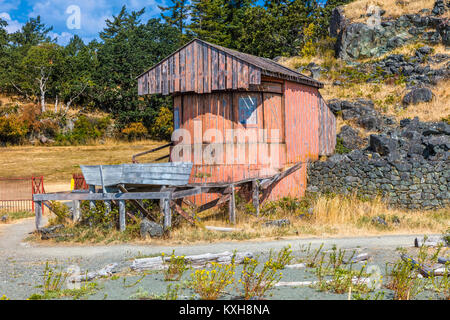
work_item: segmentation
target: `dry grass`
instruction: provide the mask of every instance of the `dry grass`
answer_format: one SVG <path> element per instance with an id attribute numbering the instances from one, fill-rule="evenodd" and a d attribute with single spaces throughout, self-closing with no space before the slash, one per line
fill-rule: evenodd
<path id="1" fill-rule="evenodd" d="M 344 11 L 345 17 L 349 19 L 353 22 L 365 22 L 367 19 L 366 15 L 368 7 L 372 5 L 377 6 L 386 11 L 386 13 L 382 18 L 396 18 L 405 14 L 417 14 L 423 9 L 428 9 L 431 11 L 434 5 L 435 0 L 357 0 L 344 6 Z M 448 17 L 448 13 L 444 15 Z"/>
<path id="2" fill-rule="evenodd" d="M 109 164 L 131 163 L 131 155 L 151 149 L 166 143 L 148 140 L 133 142 L 122 142 L 110 140 L 101 145 L 85 146 L 68 146 L 46 147 L 21 146 L 0 148 L 0 177 L 9 177 L 37 175 L 43 175 L 45 178 L 45 186 L 53 185 L 57 186 L 50 191 L 57 191 L 61 188 L 69 183 L 73 173 L 80 172 L 79 165 L 84 164 L 88 165 Z M 139 162 L 149 162 L 168 153 L 168 149 L 164 149 L 157 152 L 139 158 Z"/>
<path id="3" fill-rule="evenodd" d="M 316 199 L 308 200 L 314 209 L 312 216 L 302 215 L 305 211 L 301 206 L 289 209 L 282 205 L 271 203 L 266 204 L 266 209 L 271 208 L 262 216 L 258 218 L 251 214 L 241 206 L 237 215 L 237 223 L 234 227 L 240 230 L 235 232 L 220 232 L 203 229 L 186 224 L 173 229 L 168 238 L 143 240 L 139 238 L 137 226 L 133 226 L 124 234 L 115 230 L 103 231 L 86 227 L 79 233 L 75 239 L 68 238 L 63 243 L 68 244 L 117 243 L 130 242 L 135 243 L 160 245 L 214 242 L 223 240 L 232 241 L 238 241 L 247 240 L 251 241 L 274 240 L 292 238 L 353 236 L 363 236 L 387 234 L 403 234 L 444 233 L 450 222 L 450 212 L 449 208 L 432 211 L 408 211 L 390 208 L 379 197 L 369 200 L 359 198 L 355 194 L 351 195 L 320 196 Z M 214 209 L 201 214 L 204 225 L 228 227 L 226 210 L 222 211 Z M 291 224 L 285 227 L 265 227 L 265 221 L 286 218 L 290 220 Z M 381 216 L 387 221 L 388 226 L 380 226 L 372 223 L 372 217 Z M 392 223 L 399 218 L 399 224 Z"/>

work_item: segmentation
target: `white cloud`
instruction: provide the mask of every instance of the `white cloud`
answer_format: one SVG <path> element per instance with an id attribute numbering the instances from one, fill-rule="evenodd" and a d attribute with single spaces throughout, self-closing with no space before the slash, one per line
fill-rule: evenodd
<path id="1" fill-rule="evenodd" d="M 17 9 L 20 5 L 21 1 L 19 0 L 0 0 L 0 12 L 10 11 L 13 10 Z"/>
<path id="2" fill-rule="evenodd" d="M 54 31 L 64 38 L 63 33 L 74 33 L 86 40 L 96 38 L 99 32 L 103 30 L 106 25 L 105 20 L 112 19 L 112 16 L 118 14 L 124 2 L 121 0 L 79 0 L 71 2 L 64 0 L 46 0 L 32 4 L 32 10 L 27 16 L 32 17 L 41 16 L 41 20 L 46 24 L 54 27 Z M 146 7 L 146 14 L 142 18 L 143 23 L 151 17 L 159 16 L 160 11 L 157 5 L 165 5 L 165 1 L 145 0 L 133 0 L 125 3 L 129 11 L 134 10 L 139 10 Z M 81 29 L 68 30 L 66 22 L 70 15 L 65 12 L 70 5 L 76 5 L 80 7 L 81 19 Z"/>
<path id="3" fill-rule="evenodd" d="M 0 18 L 6 21 L 8 24 L 5 29 L 8 33 L 12 33 L 18 31 L 22 27 L 22 23 L 16 20 L 12 20 L 8 12 L 1 12 L 0 14 Z"/>

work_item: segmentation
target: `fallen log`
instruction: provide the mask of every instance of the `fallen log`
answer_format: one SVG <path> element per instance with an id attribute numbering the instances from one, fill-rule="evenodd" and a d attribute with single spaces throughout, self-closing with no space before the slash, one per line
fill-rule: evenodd
<path id="1" fill-rule="evenodd" d="M 49 234 L 54 232 L 59 229 L 61 229 L 65 227 L 63 224 L 59 224 L 61 225 L 57 225 L 46 228 L 41 228 L 37 231 L 40 233 L 43 234 Z"/>
<path id="2" fill-rule="evenodd" d="M 281 281 L 277 283 L 276 282 L 275 287 L 290 286 L 288 287 L 308 286 L 315 285 L 321 282 L 319 281 L 310 281 L 290 282 L 285 282 Z M 353 278 L 351 282 L 355 285 L 359 285 L 364 284 L 369 285 L 372 281 L 371 279 L 367 278 Z M 329 283 L 333 281 L 334 280 L 327 280 L 324 282 Z"/>
<path id="3" fill-rule="evenodd" d="M 113 270 L 117 267 L 118 263 L 113 263 L 107 265 L 103 268 L 102 269 L 84 274 L 75 274 L 69 277 L 68 276 L 68 281 L 72 282 L 79 282 L 90 281 L 96 278 L 101 277 L 106 277 L 110 276 L 117 271 Z"/>
<path id="4" fill-rule="evenodd" d="M 213 262 L 224 264 L 230 264 L 234 253 L 227 251 L 225 252 L 215 254 L 209 253 L 197 255 L 185 256 L 185 261 L 193 267 L 201 267 Z M 163 262 L 163 257 L 154 257 L 150 258 L 135 259 L 131 265 L 131 269 L 135 271 L 154 270 L 161 270 L 167 268 L 166 263 L 170 261 L 171 257 L 165 257 Z M 252 258 L 253 254 L 250 252 L 244 252 L 240 253 L 235 253 L 235 263 L 239 264 L 243 262 L 245 258 Z"/>
<path id="5" fill-rule="evenodd" d="M 401 254 L 401 258 L 403 261 L 411 263 L 413 267 L 418 269 L 419 273 L 423 276 L 427 278 L 432 274 L 433 270 L 430 268 L 421 265 L 412 258 L 404 254 Z"/>
<path id="6" fill-rule="evenodd" d="M 241 230 L 236 228 L 221 227 L 209 226 L 205 226 L 205 229 L 213 231 L 226 232 L 237 232 Z"/>
<path id="7" fill-rule="evenodd" d="M 285 268 L 290 269 L 299 269 L 306 268 L 306 264 L 304 263 L 300 263 L 298 264 L 286 265 Z"/>
<path id="8" fill-rule="evenodd" d="M 444 238 L 440 236 L 433 236 L 431 237 L 415 238 L 414 243 L 415 247 L 427 246 L 431 246 L 435 247 L 440 246 L 446 246 L 447 244 Z"/>

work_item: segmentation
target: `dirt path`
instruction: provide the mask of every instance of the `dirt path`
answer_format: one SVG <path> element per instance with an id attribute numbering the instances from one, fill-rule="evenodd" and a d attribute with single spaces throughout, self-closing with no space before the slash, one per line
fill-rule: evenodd
<path id="1" fill-rule="evenodd" d="M 96 270 L 110 263 L 119 262 L 119 269 L 124 271 L 129 269 L 132 259 L 139 255 L 152 255 L 164 252 L 169 253 L 174 249 L 176 253 L 180 255 L 199 254 L 209 252 L 214 253 L 226 251 L 248 251 L 265 256 L 271 250 L 278 250 L 290 244 L 297 254 L 301 246 L 310 244 L 313 248 L 324 244 L 325 249 L 335 245 L 339 248 L 357 248 L 373 253 L 380 262 L 398 256 L 395 252 L 396 247 L 411 247 L 416 235 L 397 235 L 350 238 L 326 238 L 294 239 L 274 241 L 229 242 L 175 246 L 119 244 L 115 245 L 64 246 L 56 245 L 39 245 L 23 241 L 34 228 L 34 218 L 29 218 L 13 224 L 5 225 L 0 225 L 0 296 L 4 294 L 13 299 L 25 299 L 32 293 L 39 291 L 36 286 L 42 283 L 42 272 L 47 261 L 64 268 L 75 263 L 83 270 Z M 108 287 L 111 282 L 105 282 L 106 291 L 111 298 L 128 298 L 132 292 L 118 293 L 124 288 Z M 163 281 L 149 283 L 149 287 L 162 289 Z"/>

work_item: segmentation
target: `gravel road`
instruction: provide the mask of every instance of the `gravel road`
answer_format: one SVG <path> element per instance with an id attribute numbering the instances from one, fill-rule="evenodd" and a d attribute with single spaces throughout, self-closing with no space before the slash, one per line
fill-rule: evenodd
<path id="1" fill-rule="evenodd" d="M 34 228 L 34 218 L 29 218 L 13 224 L 0 225 L 0 296 L 4 294 L 13 299 L 26 299 L 31 293 L 40 292 L 36 286 L 42 283 L 42 274 L 46 261 L 50 261 L 59 266 L 64 267 L 75 264 L 83 270 L 97 270 L 109 263 L 118 262 L 120 270 L 128 270 L 132 259 L 139 255 L 152 255 L 164 252 L 169 253 L 174 249 L 176 254 L 183 255 L 199 254 L 208 252 L 215 253 L 226 251 L 250 251 L 263 257 L 271 250 L 277 250 L 289 245 L 298 253 L 301 246 L 311 244 L 312 248 L 318 247 L 323 243 L 325 248 L 330 248 L 334 245 L 341 249 L 350 248 L 357 248 L 373 254 L 376 261 L 382 262 L 399 257 L 395 250 L 399 247 L 412 247 L 416 235 L 397 235 L 351 238 L 327 238 L 295 239 L 272 241 L 227 242 L 207 244 L 173 246 L 139 245 L 124 244 L 103 246 L 104 245 L 80 246 L 46 246 L 29 243 L 23 241 Z M 106 281 L 102 280 L 104 288 L 102 292 L 90 297 L 100 299 L 105 293 L 109 298 L 122 299 L 128 299 L 133 291 L 122 292 L 117 286 L 118 281 Z M 150 286 L 157 292 L 163 290 L 165 284 L 157 278 L 161 275 L 155 275 L 146 286 Z M 297 298 L 291 295 L 292 288 L 287 288 L 283 290 L 277 289 L 278 298 Z M 294 279 L 282 281 L 303 281 L 297 279 L 298 274 L 290 276 L 286 277 Z M 306 291 L 314 289 L 306 288 Z"/>

